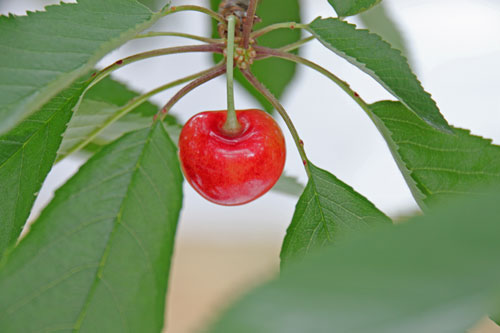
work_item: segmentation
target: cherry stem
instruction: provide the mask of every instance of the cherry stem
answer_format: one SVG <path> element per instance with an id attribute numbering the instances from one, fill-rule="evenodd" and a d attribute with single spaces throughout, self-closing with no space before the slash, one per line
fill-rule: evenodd
<path id="1" fill-rule="evenodd" d="M 250 37 L 254 23 L 254 18 L 255 18 L 258 1 L 259 0 L 250 0 L 246 14 L 243 27 L 243 45 L 244 49 L 248 49 L 250 40 Z"/>
<path id="2" fill-rule="evenodd" d="M 309 37 L 302 39 L 294 43 L 286 45 L 282 47 L 278 48 L 278 50 L 286 52 L 289 52 L 295 50 L 299 48 L 305 44 L 315 39 L 315 37 L 313 36 L 309 36 Z"/>
<path id="3" fill-rule="evenodd" d="M 161 121 L 163 121 L 170 110 L 178 101 L 188 93 L 199 86 L 225 73 L 226 71 L 226 64 L 221 64 L 213 67 L 209 70 L 202 76 L 185 86 L 172 97 L 159 112 Z M 154 117 L 158 119 L 158 115 Z"/>
<path id="4" fill-rule="evenodd" d="M 154 37 L 170 37 L 168 36 L 177 37 L 181 37 L 199 41 L 212 44 L 218 43 L 222 43 L 224 41 L 221 39 L 216 39 L 199 36 L 191 34 L 176 32 L 148 32 L 143 34 L 139 34 L 134 37 L 136 39 Z"/>
<path id="5" fill-rule="evenodd" d="M 245 77 L 252 85 L 256 89 L 273 105 L 280 115 L 284 121 L 288 128 L 294 140 L 298 150 L 303 162 L 308 177 L 310 177 L 311 173 L 307 156 L 303 146 L 303 144 L 294 125 L 286 111 L 275 96 L 247 69 L 243 69 L 245 70 L 240 70 Z"/>
<path id="6" fill-rule="evenodd" d="M 255 39 L 263 35 L 275 30 L 280 29 L 294 29 L 298 28 L 303 29 L 308 29 L 308 27 L 306 24 L 302 24 L 294 22 L 285 22 L 283 23 L 278 23 L 269 25 L 263 28 L 252 33 L 251 34 L 251 38 Z"/>
<path id="7" fill-rule="evenodd" d="M 120 108 L 95 129 L 85 137 L 85 139 L 70 148 L 67 153 L 59 157 L 56 162 L 57 162 L 82 149 L 90 143 L 108 127 L 132 111 L 145 102 L 151 97 L 163 91 L 202 76 L 212 71 L 214 69 L 212 68 L 196 73 L 174 81 L 167 83 L 152 90 L 142 95 L 136 97 L 131 100 L 125 105 Z"/>
<path id="8" fill-rule="evenodd" d="M 359 95 L 359 94 L 352 90 L 348 83 L 344 81 L 326 69 L 319 65 L 309 60 L 296 55 L 279 50 L 269 48 L 265 47 L 255 46 L 254 48 L 257 52 L 257 58 L 258 60 L 266 58 L 270 56 L 277 57 L 295 62 L 301 64 L 305 65 L 319 72 L 327 77 L 335 83 L 343 90 L 371 117 L 371 112 L 369 106 Z"/>
<path id="9" fill-rule="evenodd" d="M 169 8 L 167 7 L 162 16 L 165 16 L 174 13 L 184 11 L 195 11 L 200 12 L 206 14 L 210 16 L 214 19 L 225 25 L 226 25 L 226 21 L 223 16 L 216 12 L 204 7 L 193 5 L 185 5 L 181 6 L 173 6 Z"/>
<path id="10" fill-rule="evenodd" d="M 227 38 L 226 61 L 226 70 L 227 92 L 227 105 L 226 120 L 223 126 L 224 131 L 231 134 L 238 133 L 242 127 L 238 121 L 235 109 L 234 90 L 234 70 L 235 32 L 236 18 L 233 14 L 228 17 L 228 31 Z"/>
<path id="11" fill-rule="evenodd" d="M 111 65 L 103 69 L 97 73 L 92 77 L 88 87 L 86 88 L 84 93 L 110 74 L 114 71 L 126 65 L 142 60 L 154 57 L 173 54 L 195 52 L 202 52 L 223 53 L 224 44 L 211 44 L 207 45 L 193 45 L 174 47 L 159 49 L 141 53 L 130 56 L 126 58 L 121 59 L 117 61 Z"/>

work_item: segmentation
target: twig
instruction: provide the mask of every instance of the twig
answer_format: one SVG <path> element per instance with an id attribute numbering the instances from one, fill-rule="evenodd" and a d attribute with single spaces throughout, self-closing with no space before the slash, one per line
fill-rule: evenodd
<path id="1" fill-rule="evenodd" d="M 250 37 L 254 22 L 258 0 L 250 0 L 246 15 L 244 22 L 243 31 L 243 43 L 244 49 L 247 49 L 249 45 Z"/>
<path id="2" fill-rule="evenodd" d="M 280 115 L 283 119 L 289 130 L 294 140 L 298 150 L 303 162 L 308 177 L 312 176 L 311 175 L 308 159 L 303 146 L 303 142 L 300 138 L 296 129 L 286 111 L 284 108 L 272 93 L 247 69 L 241 71 L 242 73 L 249 82 L 271 103 L 276 109 Z"/>

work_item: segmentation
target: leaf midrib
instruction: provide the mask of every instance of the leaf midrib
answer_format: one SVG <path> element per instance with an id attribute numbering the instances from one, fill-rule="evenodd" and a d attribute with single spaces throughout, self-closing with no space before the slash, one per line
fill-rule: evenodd
<path id="1" fill-rule="evenodd" d="M 131 172 L 130 181 L 127 187 L 127 190 L 121 201 L 119 211 L 114 221 L 114 225 L 100 259 L 98 268 L 95 274 L 95 279 L 84 302 L 75 322 L 73 329 L 74 332 L 79 332 L 84 322 L 87 311 L 98 286 L 102 279 L 102 274 L 106 264 L 107 259 L 113 243 L 113 241 L 121 223 L 121 218 L 124 208 L 124 204 L 130 193 L 139 170 L 140 170 L 140 164 L 144 156 L 146 149 L 151 142 L 151 137 L 155 130 L 151 127 L 147 138 L 136 164 Z M 120 308 L 117 309 L 123 321 L 123 314 Z"/>

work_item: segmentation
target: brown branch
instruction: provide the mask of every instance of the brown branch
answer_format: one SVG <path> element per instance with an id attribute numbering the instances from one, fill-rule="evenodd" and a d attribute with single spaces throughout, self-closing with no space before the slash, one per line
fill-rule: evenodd
<path id="1" fill-rule="evenodd" d="M 249 45 L 250 39 L 250 34 L 251 34 L 254 23 L 254 19 L 256 14 L 256 11 L 258 0 L 250 0 L 245 19 L 243 29 L 243 43 L 244 49 L 247 49 Z"/>

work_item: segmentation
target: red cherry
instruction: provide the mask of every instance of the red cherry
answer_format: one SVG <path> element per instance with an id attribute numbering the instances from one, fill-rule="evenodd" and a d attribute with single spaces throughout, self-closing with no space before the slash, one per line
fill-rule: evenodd
<path id="1" fill-rule="evenodd" d="M 226 111 L 210 111 L 198 113 L 189 120 L 181 131 L 179 142 L 179 152 L 182 168 L 186 179 L 197 192 L 209 201 L 222 205 L 239 205 L 247 203 L 259 197 L 268 191 L 278 180 L 283 170 L 286 156 L 286 147 L 282 131 L 272 117 L 263 111 L 254 109 L 236 111 L 237 117 L 241 127 L 239 133 L 231 134 L 224 130 L 223 126 L 226 120 Z"/>

